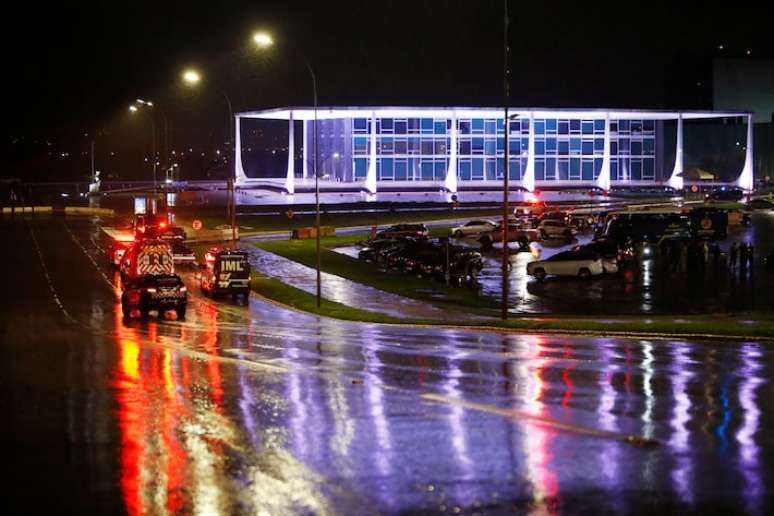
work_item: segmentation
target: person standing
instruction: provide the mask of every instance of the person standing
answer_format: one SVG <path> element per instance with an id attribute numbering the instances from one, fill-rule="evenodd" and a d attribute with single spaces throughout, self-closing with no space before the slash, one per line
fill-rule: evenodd
<path id="1" fill-rule="evenodd" d="M 753 266 L 754 262 L 754 246 L 751 244 L 747 246 L 747 252 L 748 264 L 751 270 Z"/>
<path id="2" fill-rule="evenodd" d="M 716 243 L 714 243 L 711 249 L 713 265 L 716 269 L 719 263 L 721 252 L 720 246 Z"/>
<path id="3" fill-rule="evenodd" d="M 737 259 L 737 255 L 738 251 L 736 242 L 733 242 L 729 252 L 729 266 L 732 270 L 736 267 Z"/>
<path id="4" fill-rule="evenodd" d="M 747 269 L 748 252 L 748 248 L 746 243 L 742 242 L 739 246 L 739 263 L 740 269 Z"/>

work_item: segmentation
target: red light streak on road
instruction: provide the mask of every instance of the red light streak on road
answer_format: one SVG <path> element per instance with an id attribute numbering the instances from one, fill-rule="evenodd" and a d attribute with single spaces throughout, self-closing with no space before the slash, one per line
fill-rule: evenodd
<path id="1" fill-rule="evenodd" d="M 533 496 L 536 504 L 544 505 L 546 512 L 554 515 L 557 511 L 557 497 L 559 490 L 558 480 L 552 464 L 551 442 L 553 438 L 553 432 L 539 425 L 534 425 L 525 430 L 526 459 L 529 478 L 533 485 L 534 491 Z M 550 360 L 542 356 L 545 339 L 536 335 L 529 337 L 529 349 L 533 352 L 531 361 L 535 363 L 533 370 L 527 379 L 529 386 L 527 390 L 531 395 L 527 402 L 530 411 L 537 416 L 549 418 L 550 414 L 543 402 L 545 383 L 543 379 L 543 369 L 550 365 Z"/>

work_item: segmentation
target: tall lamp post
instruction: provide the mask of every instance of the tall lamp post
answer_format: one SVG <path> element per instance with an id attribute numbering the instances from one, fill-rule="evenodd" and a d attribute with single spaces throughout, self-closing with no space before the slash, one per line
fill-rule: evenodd
<path id="1" fill-rule="evenodd" d="M 153 102 L 138 98 L 129 108 L 130 112 L 138 112 L 141 107 L 150 111 L 149 117 L 151 124 L 152 135 L 153 175 L 153 187 L 155 192 L 157 188 L 157 156 L 156 139 L 155 114 L 157 107 Z M 169 164 L 168 154 L 168 120 L 166 115 L 163 110 L 159 110 L 162 116 L 164 131 L 164 149 L 165 169 Z"/>
<path id="2" fill-rule="evenodd" d="M 504 321 L 508 318 L 508 297 L 509 277 L 508 272 L 509 258 L 508 235 L 509 201 L 509 108 L 510 98 L 509 77 L 510 73 L 508 33 L 509 27 L 508 0 L 504 0 L 504 30 L 503 51 L 504 63 L 503 67 L 504 119 L 504 159 L 503 192 L 502 239 L 503 246 L 502 255 L 502 283 L 501 316 Z"/>
<path id="3" fill-rule="evenodd" d="M 315 220 L 316 246 L 316 304 L 319 308 L 321 304 L 321 270 L 320 237 L 320 212 L 318 163 L 319 157 L 317 139 L 318 135 L 317 126 L 318 96 L 316 75 L 313 67 L 307 57 L 303 54 L 300 55 L 310 75 L 312 81 L 314 110 L 313 135 L 314 159 L 315 195 L 315 202 L 316 216 Z M 260 48 L 267 48 L 273 45 L 273 39 L 268 33 L 262 32 L 258 32 L 253 35 L 253 42 Z M 290 148 L 288 152 L 294 152 Z"/>
<path id="4" fill-rule="evenodd" d="M 232 138 L 231 153 L 232 170 L 229 171 L 229 176 L 228 180 L 229 184 L 228 215 L 232 231 L 232 245 L 236 247 L 236 206 L 234 185 L 236 178 L 236 150 L 234 144 L 234 140 Z M 197 71 L 189 68 L 183 71 L 181 76 L 184 84 L 191 87 L 197 86 L 202 80 L 201 74 Z M 230 98 L 225 90 L 221 92 L 226 102 L 228 111 L 229 129 L 229 139 L 234 137 L 234 123 L 233 106 Z"/>

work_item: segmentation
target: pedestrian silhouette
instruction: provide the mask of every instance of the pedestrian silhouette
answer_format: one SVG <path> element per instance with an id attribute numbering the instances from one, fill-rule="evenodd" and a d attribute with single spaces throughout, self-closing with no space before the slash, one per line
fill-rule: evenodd
<path id="1" fill-rule="evenodd" d="M 749 267 L 752 269 L 754 262 L 754 247 L 751 243 L 747 248 L 747 254 Z"/>
<path id="2" fill-rule="evenodd" d="M 736 242 L 733 242 L 729 252 L 729 267 L 733 269 L 734 268 L 736 267 L 738 250 Z"/>

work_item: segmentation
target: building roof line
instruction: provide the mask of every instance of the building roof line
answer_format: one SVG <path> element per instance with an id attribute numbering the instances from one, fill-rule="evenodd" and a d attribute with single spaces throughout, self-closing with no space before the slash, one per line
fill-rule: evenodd
<path id="1" fill-rule="evenodd" d="M 508 111 L 517 116 L 530 116 L 549 118 L 589 119 L 603 119 L 608 116 L 615 119 L 676 120 L 680 115 L 684 120 L 745 117 L 752 115 L 749 111 L 668 110 L 658 110 L 614 108 L 553 108 L 531 107 L 511 107 Z M 377 117 L 398 117 L 405 116 L 409 118 L 427 116 L 441 118 L 455 116 L 462 118 L 474 115 L 496 118 L 502 116 L 503 109 L 499 107 L 468 107 L 388 106 L 317 106 L 317 119 L 370 118 L 375 111 Z M 292 110 L 294 120 L 313 120 L 315 108 L 307 106 L 288 106 L 269 109 L 236 113 L 237 117 L 282 120 L 288 120 Z"/>

